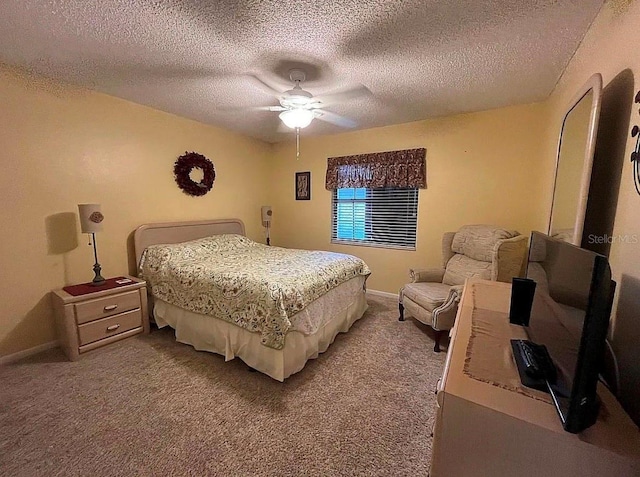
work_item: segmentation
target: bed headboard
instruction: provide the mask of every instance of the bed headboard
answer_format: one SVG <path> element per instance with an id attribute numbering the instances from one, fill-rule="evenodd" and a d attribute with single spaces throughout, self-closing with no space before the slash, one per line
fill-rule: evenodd
<path id="1" fill-rule="evenodd" d="M 218 219 L 214 220 L 191 221 L 145 224 L 138 227 L 134 233 L 134 244 L 136 260 L 136 267 L 139 265 L 141 256 L 146 247 L 156 244 L 167 244 L 183 242 L 197 239 L 213 235 L 224 234 L 236 234 L 245 235 L 245 230 L 243 222 L 239 219 Z"/>

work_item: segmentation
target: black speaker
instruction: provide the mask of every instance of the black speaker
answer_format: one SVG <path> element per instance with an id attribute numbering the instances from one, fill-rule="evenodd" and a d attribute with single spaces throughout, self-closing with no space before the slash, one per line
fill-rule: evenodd
<path id="1" fill-rule="evenodd" d="M 524 326 L 528 326 L 530 318 L 536 285 L 536 281 L 526 278 L 521 278 L 513 277 L 512 283 L 509 319 L 510 323 Z"/>

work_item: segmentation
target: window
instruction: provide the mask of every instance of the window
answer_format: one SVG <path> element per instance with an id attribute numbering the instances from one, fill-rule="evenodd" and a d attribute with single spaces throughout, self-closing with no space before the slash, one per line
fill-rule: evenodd
<path id="1" fill-rule="evenodd" d="M 415 249 L 417 222 L 418 188 L 389 188 L 339 188 L 333 190 L 332 201 L 332 243 L 341 243 L 405 249 Z"/>

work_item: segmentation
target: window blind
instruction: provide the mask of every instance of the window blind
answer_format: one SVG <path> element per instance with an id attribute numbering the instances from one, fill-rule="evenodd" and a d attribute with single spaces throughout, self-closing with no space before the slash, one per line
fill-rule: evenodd
<path id="1" fill-rule="evenodd" d="M 418 188 L 340 188 L 333 190 L 332 198 L 332 243 L 341 243 L 393 248 L 411 249 L 415 250 L 417 224 Z"/>

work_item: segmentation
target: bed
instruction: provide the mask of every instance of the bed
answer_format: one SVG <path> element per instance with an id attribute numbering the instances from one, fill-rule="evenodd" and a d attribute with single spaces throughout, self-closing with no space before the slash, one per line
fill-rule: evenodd
<path id="1" fill-rule="evenodd" d="M 159 327 L 169 326 L 175 330 L 176 339 L 197 349 L 221 354 L 228 361 L 237 357 L 243 360 L 247 365 L 280 381 L 303 369 L 305 363 L 326 350 L 339 332 L 346 332 L 366 311 L 365 285 L 370 272 L 364 261 L 350 255 L 328 252 L 293 250 L 259 244 L 245 237 L 244 224 L 238 219 L 147 224 L 138 227 L 133 236 L 139 276 L 147 281 L 152 317 Z"/>

